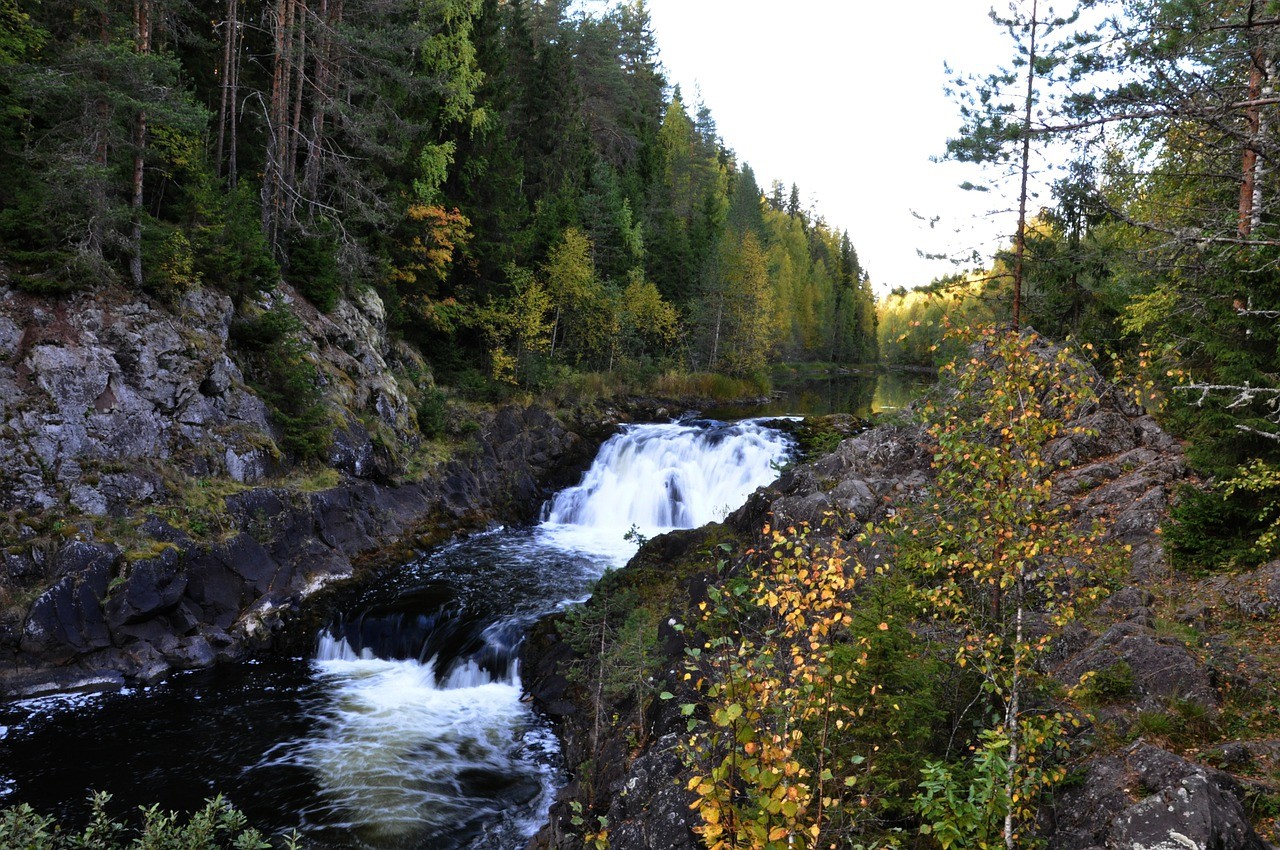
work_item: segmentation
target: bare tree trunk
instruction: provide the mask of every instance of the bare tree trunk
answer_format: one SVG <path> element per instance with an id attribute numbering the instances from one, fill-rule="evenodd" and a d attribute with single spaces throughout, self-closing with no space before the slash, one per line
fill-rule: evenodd
<path id="1" fill-rule="evenodd" d="M 223 161 L 229 106 L 234 111 L 234 100 L 231 94 L 231 73 L 230 68 L 232 60 L 235 28 L 236 0 L 227 0 L 226 12 L 222 24 L 223 46 L 222 61 L 219 75 L 221 80 L 218 120 L 218 132 L 215 153 L 215 170 L 220 177 L 223 173 Z"/>
<path id="2" fill-rule="evenodd" d="M 243 30 L 239 17 L 239 0 L 226 0 L 226 9 L 223 23 L 223 51 L 221 67 L 219 71 L 221 82 L 215 162 L 216 173 L 227 178 L 228 187 L 234 189 L 238 180 L 237 167 L 237 146 L 239 101 L 238 87 Z"/>
<path id="3" fill-rule="evenodd" d="M 333 29 L 341 20 L 342 9 L 341 0 L 320 0 L 316 31 L 313 41 L 313 73 L 312 86 L 315 98 L 310 121 L 310 130 L 306 138 L 306 151 L 300 192 L 309 204 L 308 217 L 314 218 L 323 168 L 323 146 L 328 105 L 333 95 L 332 87 L 336 74 L 332 66 L 333 42 Z"/>
<path id="4" fill-rule="evenodd" d="M 1007 850 L 1014 850 L 1014 794 L 1016 790 L 1017 769 L 1020 755 L 1018 742 L 1019 724 L 1021 673 L 1021 649 L 1023 638 L 1023 624 L 1024 604 L 1023 597 L 1024 577 L 1019 573 L 1016 586 L 1015 642 L 1013 652 L 1013 678 L 1006 715 L 1005 729 L 1009 744 L 1006 774 L 1006 798 L 1008 802 L 1004 825 L 1004 842 Z"/>
<path id="5" fill-rule="evenodd" d="M 1249 104 L 1245 109 L 1245 117 L 1247 138 L 1242 157 L 1242 175 L 1239 204 L 1238 236 L 1245 239 L 1251 235 L 1255 220 L 1255 192 L 1258 187 L 1257 178 L 1259 163 L 1258 149 L 1261 124 L 1260 107 L 1255 103 L 1261 96 L 1264 73 L 1264 60 L 1261 48 L 1256 48 L 1251 55 L 1250 76 L 1247 99 Z M 1249 13 L 1252 18 L 1252 5 Z"/>
<path id="6" fill-rule="evenodd" d="M 292 116 L 288 123 L 285 163 L 283 175 L 283 182 L 288 202 L 287 207 L 286 220 L 290 222 L 296 221 L 296 210 L 298 195 L 296 188 L 296 163 L 301 130 L 304 85 L 305 81 L 306 40 L 308 8 L 305 0 L 296 0 L 298 9 L 297 40 L 291 60 L 294 64 L 295 78 L 293 96 Z"/>
<path id="7" fill-rule="evenodd" d="M 717 305 L 712 344 L 708 365 L 708 371 L 714 371 L 716 367 L 724 308 L 724 299 L 722 296 L 718 301 Z"/>
<path id="8" fill-rule="evenodd" d="M 1012 327 L 1016 333 L 1020 327 L 1020 321 L 1026 239 L 1026 217 L 1030 160 L 1031 121 L 1034 95 L 1038 4 L 1037 0 L 1032 1 L 1027 79 L 1021 159 L 1021 179 L 1013 277 Z"/>
<path id="9" fill-rule="evenodd" d="M 1266 156 L 1259 150 L 1254 170 L 1254 181 L 1252 215 L 1252 228 L 1256 230 L 1260 226 L 1262 213 L 1264 206 L 1264 178 L 1268 165 Z M 1273 81 L 1275 76 L 1275 63 L 1269 56 L 1264 63 L 1264 82 L 1261 93 L 1261 99 L 1272 98 L 1275 92 Z M 1270 129 L 1266 113 L 1259 113 L 1259 139 L 1266 139 Z"/>
<path id="10" fill-rule="evenodd" d="M 284 198 L 284 171 L 288 145 L 287 139 L 288 109 L 290 102 L 290 85 L 292 81 L 290 57 L 296 0 L 277 0 L 273 16 L 273 68 L 268 113 L 268 132 L 262 191 L 263 230 L 274 249 L 278 249 Z"/>
<path id="11" fill-rule="evenodd" d="M 131 191 L 131 231 L 130 235 L 131 253 L 129 264 L 132 282 L 137 288 L 143 285 L 142 248 L 145 155 L 147 132 L 147 116 L 145 111 L 139 109 L 134 120 L 134 146 Z M 138 54 L 146 55 L 151 52 L 151 17 L 150 0 L 134 0 L 135 36 L 135 48 Z"/>
<path id="12" fill-rule="evenodd" d="M 229 121 L 229 137 L 227 167 L 228 184 L 232 189 L 236 188 L 238 181 L 238 150 L 239 82 L 244 28 L 239 20 L 238 0 L 229 0 L 235 13 L 232 19 L 232 55 L 229 71 L 230 78 L 229 83 L 230 100 Z"/>
<path id="13" fill-rule="evenodd" d="M 104 251 L 105 234 L 104 229 L 105 225 L 104 216 L 100 213 L 107 203 L 105 199 L 106 192 L 102 188 L 100 180 L 95 180 L 91 192 L 96 196 L 88 199 L 97 213 L 90 217 L 85 235 L 84 248 L 96 259 L 101 259 Z M 94 159 L 97 165 L 104 170 L 108 164 L 111 113 L 110 106 L 105 98 L 98 98 L 93 107 L 96 114 L 96 136 L 94 140 Z M 99 42 L 105 49 L 110 43 L 110 29 L 107 15 L 103 12 L 99 17 Z M 107 71 L 101 70 L 98 74 L 98 79 L 103 88 L 107 88 L 108 80 Z"/>

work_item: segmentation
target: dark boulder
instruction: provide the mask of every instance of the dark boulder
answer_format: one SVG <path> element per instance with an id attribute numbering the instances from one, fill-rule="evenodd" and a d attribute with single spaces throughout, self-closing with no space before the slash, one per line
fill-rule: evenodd
<path id="1" fill-rule="evenodd" d="M 174 607 L 182 597 L 186 588 L 187 578 L 183 569 L 181 550 L 174 546 L 166 547 L 155 557 L 134 561 L 127 569 L 123 584 L 111 593 L 106 606 L 107 623 L 113 631 L 124 625 L 137 623 Z"/>
<path id="2" fill-rule="evenodd" d="M 701 847 L 701 841 L 692 830 L 699 820 L 690 807 L 695 795 L 673 779 L 681 775 L 685 768 L 679 752 L 680 734 L 668 734 L 659 739 L 642 755 L 635 759 L 625 778 L 612 789 L 612 801 L 608 814 L 611 846 L 641 850 L 673 850 Z"/>
<path id="3" fill-rule="evenodd" d="M 1129 619 L 1115 624 L 1089 646 L 1069 660 L 1058 672 L 1058 677 L 1064 684 L 1075 685 L 1085 673 L 1105 671 L 1123 660 L 1132 671 L 1135 692 L 1141 698 L 1146 697 L 1152 708 L 1162 707 L 1171 699 L 1181 699 L 1209 708 L 1217 707 L 1218 700 L 1210 670 L 1181 642 L 1172 638 L 1161 638 L 1151 634 L 1149 624 L 1139 619 Z"/>
<path id="4" fill-rule="evenodd" d="M 55 573 L 62 577 L 38 598 L 28 612 L 22 631 L 21 648 L 24 652 L 42 656 L 54 663 L 64 663 L 78 655 L 109 647 L 111 639 L 103 608 L 119 551 L 113 547 L 77 542 L 63 548 L 55 561 Z"/>
<path id="5" fill-rule="evenodd" d="M 1144 850 L 1182 850 L 1186 848 L 1203 848 L 1207 850 L 1266 850 L 1267 846 L 1258 837 L 1250 825 L 1239 800 L 1226 794 L 1202 775 L 1192 775 L 1183 779 L 1175 786 L 1169 786 L 1128 809 L 1113 821 L 1110 833 L 1111 846 Z"/>
<path id="6" fill-rule="evenodd" d="M 1131 850 L 1265 850 L 1266 846 L 1251 828 L 1242 803 L 1244 793 L 1239 783 L 1227 773 L 1193 763 L 1141 740 L 1119 754 L 1097 758 L 1089 764 L 1083 780 L 1059 792 L 1047 814 L 1050 850 L 1080 850 L 1101 846 Z"/>

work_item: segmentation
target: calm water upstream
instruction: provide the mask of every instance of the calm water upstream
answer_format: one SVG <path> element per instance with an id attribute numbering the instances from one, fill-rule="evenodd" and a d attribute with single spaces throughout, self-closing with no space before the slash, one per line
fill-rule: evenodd
<path id="1" fill-rule="evenodd" d="M 110 791 L 120 812 L 149 803 L 190 810 L 217 791 L 226 795 L 264 829 L 280 832 L 298 829 L 313 847 L 501 850 L 521 847 L 543 821 L 559 778 L 555 739 L 521 697 L 517 649 L 528 627 L 539 618 L 585 596 L 593 580 L 605 570 L 623 565 L 635 549 L 623 536 L 634 524 L 647 536 L 716 520 L 769 480 L 790 449 L 784 437 L 756 423 L 703 423 L 631 426 L 605 444 L 581 483 L 558 494 L 547 506 L 540 525 L 480 534 L 407 564 L 317 637 L 315 656 L 236 665 L 173 677 L 157 685 L 106 694 L 55 697 L 0 706 L 0 805 L 28 802 L 43 812 L 82 818 L 90 789 Z"/>
<path id="2" fill-rule="evenodd" d="M 872 371 L 865 374 L 813 374 L 780 372 L 773 376 L 774 396 L 765 404 L 716 406 L 706 411 L 707 415 L 725 419 L 766 416 L 804 416 L 846 413 L 863 418 L 903 408 L 936 380 L 933 376 L 901 371 Z"/>

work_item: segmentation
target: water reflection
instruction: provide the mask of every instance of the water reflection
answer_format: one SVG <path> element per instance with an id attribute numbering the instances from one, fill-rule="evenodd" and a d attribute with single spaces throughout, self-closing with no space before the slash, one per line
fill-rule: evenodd
<path id="1" fill-rule="evenodd" d="M 765 404 L 719 405 L 705 411 L 706 415 L 723 419 L 736 419 L 754 416 L 765 416 L 849 414 L 862 418 L 903 408 L 934 382 L 934 376 L 909 372 L 868 370 L 864 372 L 835 374 L 795 369 L 776 373 L 773 377 L 773 398 Z"/>

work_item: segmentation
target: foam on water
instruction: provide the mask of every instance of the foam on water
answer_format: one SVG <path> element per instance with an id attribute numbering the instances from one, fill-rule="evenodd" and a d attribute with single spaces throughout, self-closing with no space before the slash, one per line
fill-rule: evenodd
<path id="1" fill-rule="evenodd" d="M 714 423 L 697 425 L 632 425 L 606 442 L 580 484 L 557 493 L 543 515 L 550 526 L 576 526 L 598 532 L 624 532 L 633 527 L 646 536 L 681 528 L 691 528 L 715 521 L 742 504 L 754 489 L 775 478 L 777 465 L 786 458 L 790 448 L 785 436 L 754 421 L 731 424 Z"/>
<path id="2" fill-rule="evenodd" d="M 287 743 L 269 754 L 263 766 L 287 765 L 308 768 L 318 784 L 321 796 L 309 818 L 327 830 L 351 832 L 372 846 L 431 846 L 433 837 L 450 835 L 477 821 L 502 820 L 510 802 L 544 812 L 553 788 L 553 771 L 545 759 L 536 758 L 538 747 L 524 740 L 532 730 L 531 715 L 521 702 L 519 681 L 481 681 L 480 669 L 464 664 L 439 683 L 433 664 L 360 657 L 341 641 L 326 648 L 327 658 L 313 662 L 318 676 L 327 687 L 327 700 L 319 709 L 318 733 L 306 739 Z"/>

